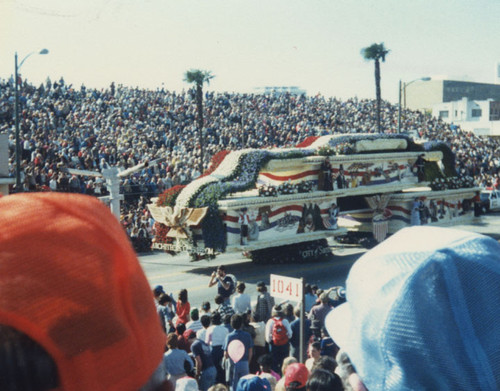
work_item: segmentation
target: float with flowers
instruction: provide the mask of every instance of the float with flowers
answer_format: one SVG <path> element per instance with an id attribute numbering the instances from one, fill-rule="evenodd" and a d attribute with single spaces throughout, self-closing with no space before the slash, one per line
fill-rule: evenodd
<path id="1" fill-rule="evenodd" d="M 245 252 L 257 262 L 317 259 L 331 255 L 327 239 L 345 235 L 350 232 L 370 234 L 378 241 L 401 228 L 413 224 L 451 225 L 466 222 L 474 218 L 472 200 L 477 190 L 470 178 L 458 178 L 455 169 L 454 155 L 444 143 L 415 143 L 408 135 L 366 134 L 348 134 L 316 137 L 310 137 L 294 148 L 254 149 L 221 152 L 214 156 L 209 170 L 186 186 L 177 186 L 168 190 L 148 206 L 156 223 L 155 248 L 172 252 L 189 251 L 195 259 L 204 254 L 214 255 L 223 252 Z"/>

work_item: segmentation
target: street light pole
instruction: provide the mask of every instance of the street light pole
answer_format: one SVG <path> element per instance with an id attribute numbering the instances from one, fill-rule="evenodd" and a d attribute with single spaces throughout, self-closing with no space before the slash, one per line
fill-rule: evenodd
<path id="1" fill-rule="evenodd" d="M 14 81 L 15 85 L 15 146 L 16 168 L 16 192 L 20 192 L 22 187 L 21 186 L 21 168 L 20 147 L 19 114 L 19 109 L 18 104 L 19 100 L 18 89 L 18 62 L 17 51 L 15 54 L 15 77 Z"/>
<path id="2" fill-rule="evenodd" d="M 415 80 L 408 83 L 404 83 L 403 91 L 404 105 L 405 110 L 406 108 L 406 90 L 407 86 L 415 81 Z"/>
<path id="3" fill-rule="evenodd" d="M 401 133 L 401 95 L 402 83 L 400 79 L 399 81 L 399 90 L 398 97 L 399 95 L 398 106 L 398 134 Z"/>
<path id="4" fill-rule="evenodd" d="M 399 89 L 398 118 L 398 133 L 401 133 L 402 110 L 402 96 L 403 94 L 404 104 L 404 109 L 406 109 L 406 90 L 407 86 L 417 81 L 427 81 L 431 80 L 431 77 L 423 77 L 421 78 L 415 79 L 407 83 L 402 83 L 401 79 L 400 81 L 399 79 Z"/>
<path id="5" fill-rule="evenodd" d="M 15 81 L 14 79 L 15 87 L 15 101 L 14 105 L 15 115 L 15 141 L 16 173 L 16 192 L 22 192 L 21 175 L 21 154 L 20 135 L 19 112 L 19 97 L 18 76 L 18 72 L 21 67 L 26 60 L 28 58 L 36 52 L 31 52 L 23 59 L 18 66 L 18 56 L 16 51 L 15 53 Z M 43 49 L 37 54 L 43 55 L 49 52 L 47 49 Z"/>

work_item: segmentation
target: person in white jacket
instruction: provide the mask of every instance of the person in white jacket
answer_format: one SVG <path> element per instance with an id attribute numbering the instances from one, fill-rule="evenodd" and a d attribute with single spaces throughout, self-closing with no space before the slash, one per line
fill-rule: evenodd
<path id="1" fill-rule="evenodd" d="M 246 286 L 244 282 L 238 281 L 236 288 L 236 295 L 233 296 L 231 300 L 231 304 L 235 312 L 241 314 L 245 313 L 251 309 L 251 299 L 248 294 L 244 293 Z"/>

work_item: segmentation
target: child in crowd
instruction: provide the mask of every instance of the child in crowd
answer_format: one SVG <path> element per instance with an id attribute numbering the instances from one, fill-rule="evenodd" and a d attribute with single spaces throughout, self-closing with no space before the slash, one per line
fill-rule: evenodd
<path id="1" fill-rule="evenodd" d="M 260 367 L 260 371 L 256 374 L 260 376 L 262 373 L 267 373 L 271 374 L 278 382 L 280 380 L 281 376 L 272 369 L 273 360 L 271 355 L 269 354 L 264 354 L 258 358 L 258 363 Z"/>
<path id="2" fill-rule="evenodd" d="M 308 370 L 311 372 L 314 365 L 316 361 L 320 358 L 321 354 L 321 343 L 318 341 L 314 341 L 309 347 L 309 357 L 306 361 L 305 364 Z"/>
<path id="3" fill-rule="evenodd" d="M 190 320 L 190 304 L 188 300 L 188 293 L 187 289 L 181 289 L 178 294 L 177 309 L 177 316 L 176 325 L 183 323 L 185 326 Z"/>

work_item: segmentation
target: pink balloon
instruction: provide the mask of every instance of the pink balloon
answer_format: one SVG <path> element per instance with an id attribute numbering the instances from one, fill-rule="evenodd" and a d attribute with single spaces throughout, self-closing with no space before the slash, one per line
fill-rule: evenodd
<path id="1" fill-rule="evenodd" d="M 245 351 L 245 348 L 243 344 L 240 340 L 235 339 L 230 342 L 227 349 L 229 357 L 236 363 L 239 362 L 244 355 Z"/>

